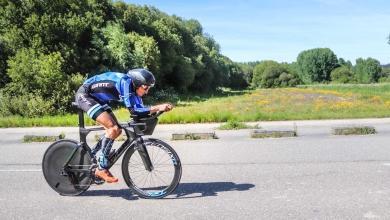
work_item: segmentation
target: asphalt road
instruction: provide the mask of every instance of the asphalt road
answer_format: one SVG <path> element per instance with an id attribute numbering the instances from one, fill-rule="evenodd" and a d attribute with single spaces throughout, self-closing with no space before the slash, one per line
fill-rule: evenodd
<path id="1" fill-rule="evenodd" d="M 169 141 L 169 134 L 176 131 L 191 130 L 213 131 L 214 125 L 160 126 L 156 136 L 166 140 L 176 149 L 183 163 L 183 176 L 178 188 L 169 198 L 158 200 L 148 200 L 142 199 L 131 193 L 122 179 L 119 165 L 115 165 L 111 171 L 120 178 L 119 183 L 93 186 L 81 196 L 73 197 L 60 196 L 47 185 L 42 174 L 41 167 L 42 155 L 50 143 L 21 144 L 20 137 L 27 133 L 49 133 L 65 131 L 69 137 L 75 136 L 78 130 L 69 128 L 31 129 L 0 129 L 0 219 L 234 219 L 390 219 L 390 123 L 387 119 L 368 121 L 345 121 L 297 122 L 299 137 L 293 138 L 265 139 L 250 139 L 248 130 L 232 131 L 215 131 L 221 139 L 213 140 L 181 141 Z M 364 136 L 330 136 L 330 127 L 355 123 L 374 125 L 377 129 L 379 134 Z M 292 121 L 278 123 L 260 123 L 264 128 L 283 129 L 292 127 Z"/>

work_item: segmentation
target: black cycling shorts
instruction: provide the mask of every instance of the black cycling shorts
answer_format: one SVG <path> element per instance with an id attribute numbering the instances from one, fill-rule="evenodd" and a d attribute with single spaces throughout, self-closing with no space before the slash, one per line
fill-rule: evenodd
<path id="1" fill-rule="evenodd" d="M 81 109 L 86 112 L 88 116 L 92 118 L 94 120 L 101 114 L 105 111 L 109 113 L 113 112 L 112 111 L 110 107 L 106 104 L 102 104 L 100 103 L 89 94 L 84 86 L 81 86 L 77 92 L 76 95 L 76 101 L 78 104 L 80 109 Z"/>

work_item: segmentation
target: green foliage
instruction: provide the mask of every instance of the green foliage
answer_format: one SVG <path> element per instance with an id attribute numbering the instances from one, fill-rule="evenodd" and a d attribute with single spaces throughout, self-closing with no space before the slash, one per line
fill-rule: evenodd
<path id="1" fill-rule="evenodd" d="M 41 116 L 47 114 L 62 113 L 69 109 L 72 101 L 75 89 L 80 85 L 83 80 L 82 76 L 78 74 L 68 76 L 63 74 L 63 69 L 64 61 L 59 52 L 55 52 L 48 55 L 38 53 L 31 49 L 22 49 L 16 53 L 16 55 L 10 59 L 8 63 L 9 67 L 7 73 L 11 80 L 6 86 L 4 90 L 4 99 L 11 102 L 5 102 L 8 106 L 2 106 L 3 110 L 1 110 L 5 115 L 10 113 L 29 117 L 34 116 Z M 28 109 L 22 107 L 24 101 Z M 18 101 L 10 101 L 16 99 Z"/>
<path id="2" fill-rule="evenodd" d="M 339 58 L 338 61 L 338 65 L 341 66 L 345 66 L 350 69 L 352 69 L 353 65 L 352 65 L 351 61 L 347 60 L 349 61 L 345 61 L 343 58 Z"/>
<path id="3" fill-rule="evenodd" d="M 53 114 L 55 111 L 53 104 L 50 100 L 44 100 L 41 96 L 34 94 L 29 94 L 17 96 L 10 95 L 5 93 L 0 93 L 0 114 L 3 118 L 5 116 L 18 115 L 26 117 L 34 117 L 41 116 L 49 114 Z"/>
<path id="4" fill-rule="evenodd" d="M 281 65 L 277 65 L 279 66 L 270 66 L 268 67 L 264 70 L 261 82 L 261 87 L 265 88 L 280 87 L 289 87 L 297 85 L 299 82 L 299 78 L 295 75 L 290 73 L 287 68 L 286 68 Z"/>
<path id="5" fill-rule="evenodd" d="M 331 73 L 331 78 L 332 82 L 339 83 L 351 83 L 355 81 L 354 73 L 352 71 L 348 66 L 341 66 L 339 67 L 334 69 Z"/>
<path id="6" fill-rule="evenodd" d="M 277 62 L 269 60 L 264 60 L 266 61 L 262 61 L 254 67 L 253 71 L 252 86 L 255 87 L 261 87 L 261 83 L 263 78 L 263 76 L 265 69 L 271 66 L 277 66 L 279 65 Z"/>
<path id="7" fill-rule="evenodd" d="M 298 55 L 297 62 L 300 72 L 299 71 L 300 77 L 305 83 L 322 82 L 327 82 L 331 80 L 330 75 L 332 70 L 338 66 L 338 61 L 336 55 L 330 49 L 326 48 L 314 48 L 316 49 L 307 50 L 302 52 Z"/>
<path id="8" fill-rule="evenodd" d="M 247 86 L 245 75 L 240 67 L 236 65 L 232 61 L 220 54 L 220 47 L 212 37 L 204 33 L 201 24 L 195 20 L 186 20 L 176 16 L 170 16 L 153 7 L 132 5 L 122 2 L 80 0 L 58 1 L 37 0 L 25 1 L 18 0 L 14 1 L 0 1 L 0 86 L 7 98 L 11 93 L 16 97 L 22 97 L 29 93 L 51 106 L 49 110 L 44 106 L 35 106 L 43 111 L 32 113 L 23 113 L 19 111 L 4 109 L 5 114 L 12 112 L 21 115 L 40 115 L 44 112 L 50 114 L 67 112 L 71 110 L 70 105 L 75 91 L 82 82 L 83 78 L 105 71 L 126 71 L 131 68 L 145 67 L 155 73 L 157 80 L 157 90 L 165 91 L 171 88 L 176 92 L 210 92 L 221 86 L 230 86 L 234 88 L 242 88 Z"/>
<path id="9" fill-rule="evenodd" d="M 390 82 L 390 67 L 382 67 L 382 71 L 381 76 L 378 81 L 382 83 L 383 82 Z"/>
<path id="10" fill-rule="evenodd" d="M 294 69 L 291 65 L 285 64 L 280 64 L 274 61 L 262 61 L 254 67 L 253 73 L 252 86 L 264 88 L 281 87 L 285 87 L 294 86 L 300 83 L 300 80 L 298 76 L 294 71 Z"/>
<path id="11" fill-rule="evenodd" d="M 357 82 L 360 83 L 371 83 L 378 82 L 379 79 L 381 75 L 382 69 L 378 60 L 371 58 L 364 59 L 360 58 L 359 57 L 356 61 L 356 66 L 355 64 L 354 70 L 356 77 Z"/>

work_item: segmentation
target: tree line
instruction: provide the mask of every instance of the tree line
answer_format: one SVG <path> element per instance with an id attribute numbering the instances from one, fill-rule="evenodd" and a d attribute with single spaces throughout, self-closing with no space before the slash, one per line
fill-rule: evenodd
<path id="1" fill-rule="evenodd" d="M 166 95 L 169 91 L 182 93 L 195 92 L 210 92 L 221 86 L 236 88 L 243 88 L 247 86 L 244 76 L 238 65 L 220 53 L 220 46 L 210 35 L 206 34 L 198 20 L 188 20 L 175 16 L 171 16 L 153 7 L 129 4 L 122 2 L 106 0 L 0 0 L 0 115 L 9 115 L 38 116 L 48 114 L 68 113 L 76 89 L 81 85 L 85 78 L 107 71 L 125 72 L 133 68 L 147 68 L 155 74 L 157 81 L 156 91 Z"/>
<path id="2" fill-rule="evenodd" d="M 359 58 L 354 66 L 350 62 L 338 57 L 328 48 L 317 48 L 301 52 L 294 63 L 279 63 L 275 61 L 261 61 L 245 63 L 238 63 L 221 54 L 219 45 L 211 36 L 204 32 L 202 26 L 197 20 L 191 19 L 187 20 L 174 15 L 169 15 L 151 6 L 141 6 L 118 1 L 102 0 L 0 0 L 0 116 L 19 115 L 27 117 L 66 113 L 70 111 L 74 93 L 86 78 L 107 71 L 125 72 L 133 68 L 147 68 L 155 74 L 157 81 L 154 97 L 166 98 L 178 93 L 207 93 L 215 91 L 219 87 L 229 87 L 235 89 L 283 87 L 301 84 L 336 82 L 343 83 L 369 83 L 381 81 L 388 81 L 390 73 L 387 68 L 382 68 L 377 60 L 370 58 L 365 59 Z"/>
<path id="3" fill-rule="evenodd" d="M 342 58 L 338 58 L 332 50 L 328 48 L 315 48 L 306 50 L 298 54 L 296 62 L 288 63 L 279 63 L 275 61 L 269 60 L 258 62 L 254 64 L 247 63 L 241 64 L 247 68 L 243 69 L 247 74 L 252 75 L 251 82 L 251 86 L 257 88 L 264 88 L 279 87 L 294 86 L 300 84 L 327 83 L 367 83 L 390 82 L 390 68 L 386 67 L 382 67 L 379 61 L 373 58 L 357 58 L 354 66 L 351 61 L 347 61 Z"/>

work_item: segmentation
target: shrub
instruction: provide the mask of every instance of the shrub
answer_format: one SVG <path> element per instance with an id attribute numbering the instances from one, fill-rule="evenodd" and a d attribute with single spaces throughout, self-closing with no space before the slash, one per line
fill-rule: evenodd
<path id="1" fill-rule="evenodd" d="M 341 83 L 349 83 L 354 82 L 354 75 L 352 71 L 346 66 L 342 66 L 335 69 L 331 72 L 331 78 L 332 82 Z"/>
<path id="2" fill-rule="evenodd" d="M 354 70 L 358 82 L 361 83 L 372 83 L 377 82 L 380 77 L 382 70 L 382 68 L 378 60 L 371 58 L 364 59 L 360 58 L 356 59 L 356 64 Z"/>
<path id="3" fill-rule="evenodd" d="M 261 87 L 263 75 L 265 70 L 266 69 L 271 66 L 277 66 L 279 65 L 277 62 L 269 60 L 264 60 L 266 61 L 262 61 L 254 67 L 253 71 L 252 86 L 255 87 Z"/>
<path id="4" fill-rule="evenodd" d="M 295 86 L 299 83 L 299 79 L 298 76 L 291 73 L 284 67 L 280 65 L 276 66 L 270 66 L 265 69 L 263 73 L 261 83 L 261 87 L 265 88 L 280 87 L 286 87 Z"/>
<path id="5" fill-rule="evenodd" d="M 30 117 L 41 116 L 55 113 L 55 108 L 54 110 L 53 103 L 49 100 L 44 100 L 41 96 L 32 94 L 28 94 L 19 96 L 11 96 L 6 94 L 2 92 L 0 95 L 0 115 L 2 116 L 21 115 L 19 116 Z"/>

